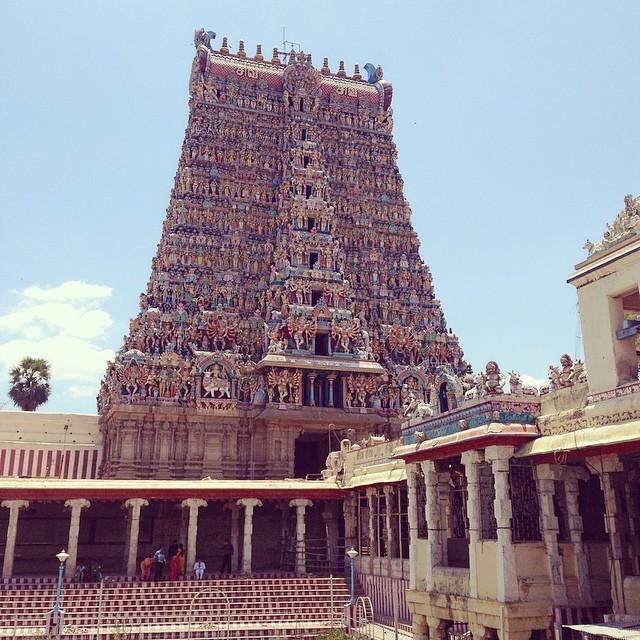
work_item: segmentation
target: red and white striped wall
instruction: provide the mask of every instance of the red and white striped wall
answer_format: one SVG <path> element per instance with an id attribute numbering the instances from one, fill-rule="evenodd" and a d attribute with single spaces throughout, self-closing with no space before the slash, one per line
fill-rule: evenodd
<path id="1" fill-rule="evenodd" d="M 3 446 L 0 450 L 0 476 L 42 478 L 81 479 L 96 479 L 99 461 L 98 448 L 94 446 L 79 446 L 69 447 L 65 449 L 35 444 L 22 447 L 10 446 Z"/>

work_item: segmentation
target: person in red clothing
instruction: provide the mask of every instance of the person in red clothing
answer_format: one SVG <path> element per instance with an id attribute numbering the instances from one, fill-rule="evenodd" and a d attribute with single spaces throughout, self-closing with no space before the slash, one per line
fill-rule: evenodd
<path id="1" fill-rule="evenodd" d="M 182 564 L 182 558 L 184 555 L 184 551 L 181 544 L 178 549 L 171 559 L 169 569 L 169 579 L 173 581 L 178 580 Z"/>
<path id="2" fill-rule="evenodd" d="M 140 564 L 141 574 L 141 581 L 151 581 L 151 571 L 154 563 L 153 556 L 149 555 L 143 559 Z"/>

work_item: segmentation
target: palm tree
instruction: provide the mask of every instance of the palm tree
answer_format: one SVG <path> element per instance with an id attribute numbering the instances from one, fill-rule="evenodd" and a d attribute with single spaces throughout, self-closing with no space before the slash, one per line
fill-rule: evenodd
<path id="1" fill-rule="evenodd" d="M 48 400 L 51 391 L 49 383 L 50 371 L 50 364 L 43 358 L 24 357 L 19 365 L 10 370 L 11 383 L 12 385 L 9 391 L 9 395 L 14 404 L 24 411 L 34 411 Z"/>

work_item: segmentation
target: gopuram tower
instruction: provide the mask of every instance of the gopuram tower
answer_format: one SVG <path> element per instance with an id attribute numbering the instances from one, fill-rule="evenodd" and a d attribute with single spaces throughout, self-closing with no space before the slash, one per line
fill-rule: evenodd
<path id="1" fill-rule="evenodd" d="M 327 58 L 318 71 L 307 53 L 274 51 L 272 60 L 264 60 L 260 44 L 254 57 L 247 56 L 242 41 L 233 55 L 225 37 L 218 52 L 211 47 L 214 34 L 199 29 L 195 36 L 196 53 L 189 83 L 189 121 L 157 253 L 153 259 L 150 279 L 125 342 L 108 368 L 97 400 L 105 450 L 100 471 L 105 478 L 197 478 L 260 479 L 310 476 L 323 470 L 328 451 L 338 449 L 342 438 L 358 441 L 373 434 L 395 437 L 409 400 L 433 404 L 436 411 L 453 408 L 453 381 L 467 370 L 457 338 L 447 328 L 439 302 L 434 295 L 430 270 L 419 257 L 419 243 L 403 193 L 392 134 L 392 86 L 372 64 L 348 77 L 341 62 L 337 74 L 330 71 Z"/>

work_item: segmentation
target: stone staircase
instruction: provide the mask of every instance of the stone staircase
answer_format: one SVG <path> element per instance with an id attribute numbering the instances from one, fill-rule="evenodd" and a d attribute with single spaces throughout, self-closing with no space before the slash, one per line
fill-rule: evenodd
<path id="1" fill-rule="evenodd" d="M 60 608 L 64 611 L 64 636 L 74 640 L 153 640 L 163 638 L 182 638 L 196 640 L 207 638 L 231 638 L 238 640 L 269 638 L 312 640 L 321 633 L 342 627 L 344 620 L 344 606 L 350 600 L 348 587 L 343 577 L 287 577 L 252 576 L 199 580 L 189 579 L 151 583 L 122 579 L 107 579 L 102 583 L 63 583 Z M 24 578 L 0 581 L 0 637 L 20 638 L 42 636 L 46 628 L 47 617 L 55 602 L 57 583 L 52 579 L 31 579 Z"/>

